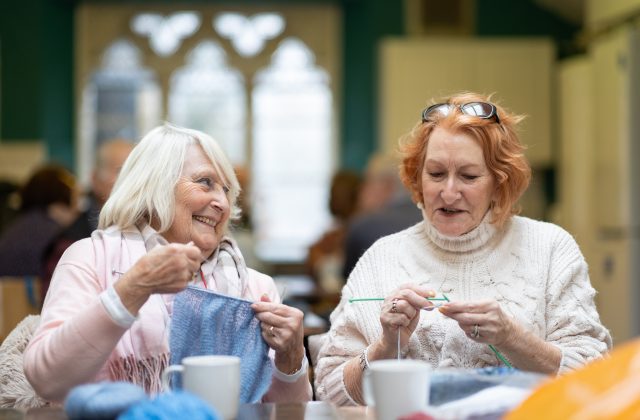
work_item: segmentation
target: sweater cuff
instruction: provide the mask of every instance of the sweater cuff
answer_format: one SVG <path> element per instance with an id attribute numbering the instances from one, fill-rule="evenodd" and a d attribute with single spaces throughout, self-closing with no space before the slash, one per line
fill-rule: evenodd
<path id="1" fill-rule="evenodd" d="M 126 329 L 130 328 L 137 318 L 130 313 L 123 304 L 119 296 L 111 284 L 107 289 L 100 294 L 100 299 L 109 317 L 119 326 Z"/>
<path id="2" fill-rule="evenodd" d="M 280 371 L 277 367 L 273 358 L 271 361 L 274 369 L 273 373 L 273 377 L 284 382 L 291 383 L 297 382 L 299 378 L 307 373 L 308 367 L 308 361 L 306 355 L 305 355 L 302 360 L 300 369 L 294 373 L 289 375 Z"/>

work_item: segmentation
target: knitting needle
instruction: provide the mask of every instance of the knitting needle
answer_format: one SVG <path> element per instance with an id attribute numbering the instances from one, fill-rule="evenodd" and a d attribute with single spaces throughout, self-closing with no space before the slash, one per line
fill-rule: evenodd
<path id="1" fill-rule="evenodd" d="M 507 359 L 496 349 L 493 345 L 489 344 L 490 349 L 492 350 L 498 359 L 500 359 L 507 367 L 512 368 L 514 368 L 513 367 Z"/>
<path id="2" fill-rule="evenodd" d="M 514 368 L 510 363 L 493 345 L 489 344 L 490 349 L 493 351 L 497 358 L 505 364 L 508 368 Z M 385 298 L 350 298 L 349 303 L 368 301 L 383 301 Z M 427 300 L 432 301 L 443 301 L 450 302 L 449 298 L 443 293 L 441 298 L 426 298 Z M 398 359 L 400 359 L 400 330 L 398 330 Z M 442 304 L 437 304 L 432 307 L 428 308 L 421 308 L 425 310 L 430 310 L 442 306 Z"/>

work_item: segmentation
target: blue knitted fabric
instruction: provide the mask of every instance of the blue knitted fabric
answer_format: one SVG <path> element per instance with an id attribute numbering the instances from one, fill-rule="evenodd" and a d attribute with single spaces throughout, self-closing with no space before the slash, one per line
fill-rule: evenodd
<path id="1" fill-rule="evenodd" d="M 259 402 L 270 386 L 273 369 L 268 353 L 269 349 L 261 334 L 260 323 L 250 306 L 252 302 L 219 294 L 200 288 L 190 286 L 175 296 L 172 316 L 170 338 L 171 364 L 180 364 L 184 357 L 200 355 L 233 355 L 241 358 L 241 376 L 240 403 L 252 403 Z M 180 378 L 176 375 L 173 379 L 175 384 L 180 387 Z"/>
<path id="2" fill-rule="evenodd" d="M 201 420 L 222 420 L 215 411 L 206 403 L 195 395 L 181 391 L 168 393 L 162 394 L 153 400 L 149 400 L 133 405 L 125 412 L 118 417 L 118 420 L 173 420 L 178 419 Z"/>
<path id="3" fill-rule="evenodd" d="M 99 420 L 114 419 L 120 414 L 136 403 L 147 400 L 147 395 L 141 387 L 127 382 L 101 382 L 76 386 L 70 392 L 65 400 L 64 407 L 66 414 L 70 420 L 94 419 Z"/>

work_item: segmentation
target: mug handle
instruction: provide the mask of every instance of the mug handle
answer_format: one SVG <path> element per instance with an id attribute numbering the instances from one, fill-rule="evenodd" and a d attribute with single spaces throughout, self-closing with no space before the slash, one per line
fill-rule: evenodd
<path id="1" fill-rule="evenodd" d="M 170 381 L 170 375 L 173 373 L 181 373 L 184 371 L 184 367 L 181 365 L 171 365 L 164 370 L 161 376 L 162 388 L 165 392 L 171 390 Z"/>

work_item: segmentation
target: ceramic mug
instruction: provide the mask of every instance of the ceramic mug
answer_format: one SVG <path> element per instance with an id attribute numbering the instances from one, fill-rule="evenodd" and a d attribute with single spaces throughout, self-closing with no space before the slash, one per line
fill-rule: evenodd
<path id="1" fill-rule="evenodd" d="M 366 404 L 375 408 L 377 420 L 394 420 L 402 416 L 425 410 L 428 407 L 431 365 L 423 361 L 406 359 L 399 360 L 397 359 L 372 361 L 363 376 L 363 394 Z"/>
<path id="2" fill-rule="evenodd" d="M 171 390 L 169 382 L 172 373 L 178 373 L 182 375 L 182 388 L 186 391 L 193 393 L 209 404 L 225 419 L 233 419 L 237 417 L 239 405 L 240 387 L 240 358 L 236 356 L 214 355 L 185 357 L 180 365 L 172 365 L 166 368 L 162 374 L 162 384 L 165 391 Z"/>

